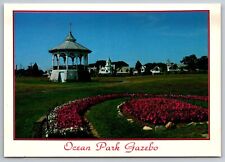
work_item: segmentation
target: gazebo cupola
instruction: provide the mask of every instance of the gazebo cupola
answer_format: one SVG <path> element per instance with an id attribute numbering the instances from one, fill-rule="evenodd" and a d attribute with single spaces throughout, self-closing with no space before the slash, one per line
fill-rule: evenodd
<path id="1" fill-rule="evenodd" d="M 49 50 L 49 53 L 53 54 L 52 55 L 52 72 L 50 78 L 50 80 L 55 81 L 59 81 L 75 80 L 79 80 L 78 75 L 79 71 L 82 71 L 87 70 L 88 62 L 88 54 L 91 53 L 91 50 L 76 42 L 76 40 L 70 30 L 63 43 Z M 70 60 L 70 65 L 69 63 Z"/>

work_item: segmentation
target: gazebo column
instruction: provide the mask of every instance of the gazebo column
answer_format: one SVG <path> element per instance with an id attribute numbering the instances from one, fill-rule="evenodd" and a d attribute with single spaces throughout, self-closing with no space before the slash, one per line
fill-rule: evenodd
<path id="1" fill-rule="evenodd" d="M 59 71 L 59 63 L 60 65 L 59 61 L 60 62 L 59 58 L 60 60 L 60 54 L 57 54 L 57 68 Z"/>
<path id="2" fill-rule="evenodd" d="M 76 69 L 78 69 L 78 55 L 76 55 Z"/>
<path id="3" fill-rule="evenodd" d="M 88 55 L 86 53 L 83 57 L 84 69 L 85 70 L 87 70 L 88 62 Z"/>
<path id="4" fill-rule="evenodd" d="M 68 53 L 66 53 L 66 70 L 68 70 Z"/>
<path id="5" fill-rule="evenodd" d="M 52 68 L 54 71 L 54 60 L 55 56 L 56 55 L 52 54 Z"/>
<path id="6" fill-rule="evenodd" d="M 84 65 L 87 66 L 88 66 L 88 54 L 85 54 L 84 57 Z"/>
<path id="7" fill-rule="evenodd" d="M 79 56 L 80 64 L 81 66 L 82 60 L 82 55 Z"/>
<path id="8" fill-rule="evenodd" d="M 72 64 L 74 67 L 74 56 L 71 56 Z"/>

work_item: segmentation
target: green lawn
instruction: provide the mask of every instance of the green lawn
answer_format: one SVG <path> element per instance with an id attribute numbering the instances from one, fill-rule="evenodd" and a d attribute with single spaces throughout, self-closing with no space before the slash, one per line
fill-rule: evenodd
<path id="1" fill-rule="evenodd" d="M 206 74 L 187 74 L 181 75 L 172 75 L 150 76 L 121 77 L 101 77 L 93 78 L 91 82 L 84 82 L 62 83 L 54 83 L 50 82 L 45 78 L 27 78 L 23 77 L 19 78 L 16 78 L 16 113 L 15 111 L 16 119 L 16 138 L 28 138 L 32 136 L 32 131 L 33 123 L 40 117 L 45 114 L 51 109 L 58 105 L 62 104 L 71 100 L 88 96 L 92 96 L 100 94 L 115 93 L 124 93 L 128 92 L 133 93 L 139 93 L 166 94 L 179 94 L 202 95 L 208 95 L 208 78 Z"/>

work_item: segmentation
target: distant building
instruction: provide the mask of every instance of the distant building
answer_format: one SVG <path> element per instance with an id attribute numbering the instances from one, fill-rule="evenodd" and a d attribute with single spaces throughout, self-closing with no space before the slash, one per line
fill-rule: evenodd
<path id="1" fill-rule="evenodd" d="M 138 75 L 138 70 L 135 69 L 133 72 L 133 75 Z"/>
<path id="2" fill-rule="evenodd" d="M 185 71 L 189 71 L 186 69 L 187 65 L 183 64 L 176 64 L 172 63 L 169 61 L 168 60 L 166 66 L 167 64 L 167 72 L 174 72 Z"/>
<path id="3" fill-rule="evenodd" d="M 141 73 L 145 73 L 146 69 L 146 67 L 147 66 L 143 65 L 141 67 Z"/>
<path id="4" fill-rule="evenodd" d="M 116 67 L 112 66 L 112 62 L 111 62 L 110 58 L 106 61 L 106 65 L 102 67 L 99 68 L 99 74 L 108 75 L 114 74 L 113 73 L 113 68 L 114 68 Z"/>
<path id="5" fill-rule="evenodd" d="M 43 75 L 44 76 L 48 78 L 49 79 L 50 79 L 52 71 L 52 69 L 47 69 Z"/>
<path id="6" fill-rule="evenodd" d="M 179 64 L 177 65 L 180 72 L 181 71 L 187 72 L 188 71 L 187 66 L 188 65 L 183 64 Z"/>
<path id="7" fill-rule="evenodd" d="M 116 74 L 119 75 L 129 75 L 130 73 L 130 67 L 125 66 L 123 67 L 117 68 L 116 70 Z"/>
<path id="8" fill-rule="evenodd" d="M 167 72 L 175 72 L 180 71 L 179 66 L 178 68 L 177 64 L 169 63 L 171 64 L 167 64 Z"/>
<path id="9" fill-rule="evenodd" d="M 95 66 L 91 67 L 88 67 L 88 69 L 89 73 L 96 72 L 97 71 L 97 67 Z"/>
<path id="10" fill-rule="evenodd" d="M 153 74 L 151 75 L 160 74 L 161 72 L 161 70 L 159 66 L 155 66 L 154 68 L 149 71 Z"/>
<path id="11" fill-rule="evenodd" d="M 162 72 L 160 67 L 159 66 L 155 66 L 154 68 L 149 71 L 150 70 L 146 70 L 149 69 L 144 65 L 142 65 L 141 70 L 141 72 L 142 74 L 147 73 L 147 74 L 151 73 L 152 75 L 156 74 L 160 74 Z M 132 73 L 135 75 L 139 74 L 138 73 L 138 71 L 136 70 Z"/>

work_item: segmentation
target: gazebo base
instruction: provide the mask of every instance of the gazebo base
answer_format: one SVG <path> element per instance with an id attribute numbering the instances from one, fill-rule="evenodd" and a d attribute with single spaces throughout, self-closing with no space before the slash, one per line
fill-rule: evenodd
<path id="1" fill-rule="evenodd" d="M 52 70 L 51 77 L 50 75 L 50 80 L 54 82 L 60 82 L 73 81 L 77 81 L 79 79 L 78 75 L 78 71 L 76 70 Z"/>
<path id="2" fill-rule="evenodd" d="M 91 81 L 90 73 L 86 70 L 68 69 L 69 70 L 63 69 L 59 70 L 52 70 L 50 77 L 50 81 L 56 82 L 60 82 L 64 83 L 62 82 L 73 81 Z"/>

